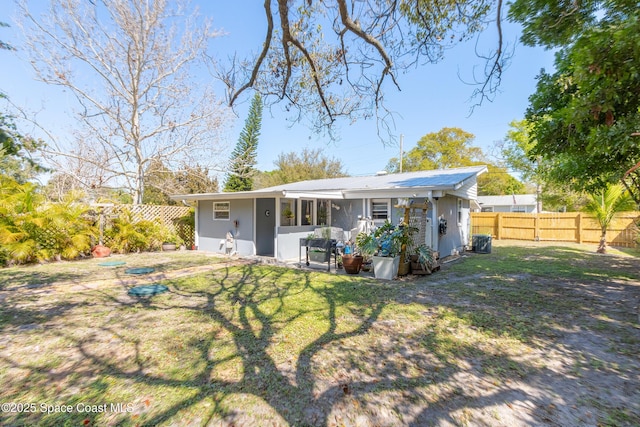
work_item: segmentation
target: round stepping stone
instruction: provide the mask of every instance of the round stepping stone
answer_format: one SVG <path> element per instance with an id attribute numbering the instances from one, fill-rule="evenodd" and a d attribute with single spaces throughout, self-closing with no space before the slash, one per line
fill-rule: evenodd
<path id="1" fill-rule="evenodd" d="M 154 268 L 150 268 L 146 267 L 148 268 L 133 268 L 125 270 L 125 273 L 128 274 L 138 275 L 151 273 L 152 272 L 156 270 Z"/>
<path id="2" fill-rule="evenodd" d="M 157 284 L 148 285 L 138 286 L 129 289 L 128 294 L 134 296 L 151 296 L 159 294 L 168 291 L 168 287 L 164 285 Z"/>
<path id="3" fill-rule="evenodd" d="M 103 262 L 97 265 L 102 266 L 119 266 L 124 265 L 127 263 L 124 261 L 106 261 L 108 262 Z"/>

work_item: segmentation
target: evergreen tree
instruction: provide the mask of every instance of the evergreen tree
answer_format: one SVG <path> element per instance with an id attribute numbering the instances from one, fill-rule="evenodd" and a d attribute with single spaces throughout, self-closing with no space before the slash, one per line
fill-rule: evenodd
<path id="1" fill-rule="evenodd" d="M 262 100 L 260 95 L 256 94 L 253 99 L 249 110 L 249 114 L 232 155 L 230 173 L 228 174 L 224 190 L 225 192 L 248 191 L 253 190 L 253 177 L 255 173 L 255 168 L 257 153 L 257 148 L 260 131 L 262 115 Z"/>

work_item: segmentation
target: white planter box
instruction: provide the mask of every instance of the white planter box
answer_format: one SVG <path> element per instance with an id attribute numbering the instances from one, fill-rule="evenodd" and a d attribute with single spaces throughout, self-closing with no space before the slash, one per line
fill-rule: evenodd
<path id="1" fill-rule="evenodd" d="M 400 256 L 392 257 L 385 257 L 373 256 L 372 259 L 373 259 L 374 275 L 376 278 L 390 280 L 397 276 L 399 266 Z"/>

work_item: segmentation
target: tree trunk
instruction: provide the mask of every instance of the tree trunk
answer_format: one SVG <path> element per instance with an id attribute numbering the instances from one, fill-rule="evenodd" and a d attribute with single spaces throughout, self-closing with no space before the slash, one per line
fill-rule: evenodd
<path id="1" fill-rule="evenodd" d="M 600 239 L 599 245 L 597 251 L 597 253 L 606 253 L 607 251 L 607 245 L 606 241 L 607 239 L 606 237 L 607 233 L 605 228 L 602 232 Z"/>

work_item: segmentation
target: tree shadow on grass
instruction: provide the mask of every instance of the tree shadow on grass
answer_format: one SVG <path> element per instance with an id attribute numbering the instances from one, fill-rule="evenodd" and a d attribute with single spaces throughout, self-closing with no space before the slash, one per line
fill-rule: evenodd
<path id="1" fill-rule="evenodd" d="M 62 380 L 67 388 L 79 390 L 58 403 L 104 400 L 112 387 L 127 387 L 129 399 L 151 403 L 137 407 L 134 414 L 110 414 L 106 421 L 101 414 L 2 414 L 4 424 L 37 423 L 51 425 L 85 421 L 153 425 L 176 423 L 243 425 L 273 423 L 320 426 L 341 424 L 398 425 L 462 424 L 484 420 L 487 424 L 548 423 L 561 411 L 568 412 L 545 381 L 558 376 L 558 371 L 518 356 L 517 350 L 545 346 L 557 352 L 571 352 L 571 347 L 554 345 L 553 328 L 539 329 L 540 325 L 522 314 L 522 309 L 533 310 L 541 302 L 533 297 L 526 307 L 517 306 L 517 297 L 506 292 L 486 301 L 490 284 L 472 286 L 464 290 L 441 290 L 451 296 L 450 302 L 435 304 L 417 295 L 433 284 L 387 284 L 350 277 L 252 266 L 246 266 L 168 282 L 172 293 L 137 302 L 118 293 L 96 292 L 103 310 L 93 324 L 72 332 L 57 328 L 55 335 L 71 344 L 76 356 L 47 373 L 38 363 L 23 363 L 14 357 L 2 356 L 5 365 L 39 374 L 32 383 L 10 382 L 8 390 L 41 388 L 38 397 L 51 399 L 55 397 L 48 382 Z M 510 418 L 495 419 L 492 409 L 506 403 L 516 408 Z M 512 349 L 493 348 L 506 333 L 514 342 Z M 458 305 L 456 296 L 486 305 L 482 308 Z M 561 379 L 577 389 L 579 378 L 564 375 Z M 144 396 L 132 396 L 133 390 L 143 390 Z M 472 418 L 484 411 L 486 419 Z M 507 289 L 508 280 L 495 289 Z M 16 392 L 6 398 L 22 396 Z"/>

